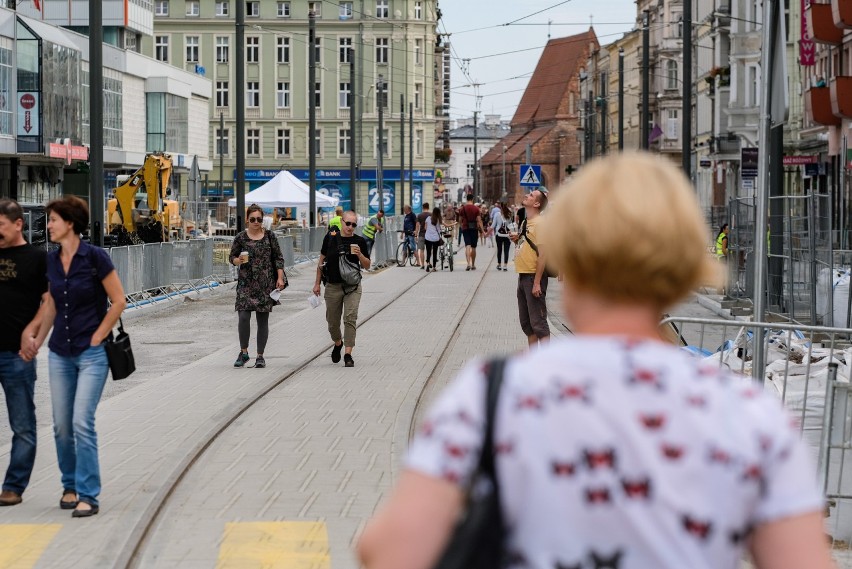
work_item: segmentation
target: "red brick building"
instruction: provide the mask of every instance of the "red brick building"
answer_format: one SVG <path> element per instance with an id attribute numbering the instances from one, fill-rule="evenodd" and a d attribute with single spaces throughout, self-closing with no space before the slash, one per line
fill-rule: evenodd
<path id="1" fill-rule="evenodd" d="M 580 114 L 580 74 L 584 69 L 591 52 L 599 47 L 595 32 L 591 27 L 588 32 L 568 37 L 550 40 L 544 50 L 511 122 L 511 132 L 481 158 L 480 194 L 489 201 L 502 199 L 503 187 L 504 159 L 506 191 L 510 203 L 519 203 L 524 191 L 519 184 L 519 169 L 526 161 L 527 144 L 531 145 L 531 163 L 542 166 L 542 184 L 552 190 L 557 188 L 567 176 L 569 166 L 576 168 L 580 165 L 582 146 L 582 118 Z"/>

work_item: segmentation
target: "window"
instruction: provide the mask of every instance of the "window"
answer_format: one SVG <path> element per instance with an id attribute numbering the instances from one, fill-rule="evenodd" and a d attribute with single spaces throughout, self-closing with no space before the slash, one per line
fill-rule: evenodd
<path id="1" fill-rule="evenodd" d="M 683 17 L 679 16 L 677 20 L 676 37 L 679 38 L 683 38 L 684 28 Z"/>
<path id="2" fill-rule="evenodd" d="M 313 12 L 316 18 L 321 18 L 321 11 L 322 1 L 309 1 L 308 4 L 308 13 Z"/>
<path id="3" fill-rule="evenodd" d="M 341 2 L 340 5 L 339 16 L 341 20 L 351 19 L 353 16 L 353 2 L 345 1 L 347 2 Z"/>
<path id="4" fill-rule="evenodd" d="M 351 131 L 348 129 L 338 129 L 338 156 L 348 156 L 350 152 Z"/>
<path id="5" fill-rule="evenodd" d="M 667 139 L 676 140 L 679 138 L 679 132 L 678 109 L 667 109 L 666 114 L 665 135 Z"/>
<path id="6" fill-rule="evenodd" d="M 384 38 L 376 38 L 376 64 L 389 64 L 389 38 Z"/>
<path id="7" fill-rule="evenodd" d="M 216 107 L 229 107 L 229 81 L 216 81 Z"/>
<path id="8" fill-rule="evenodd" d="M 254 128 L 246 129 L 246 154 L 250 156 L 260 157 L 260 129 Z"/>
<path id="9" fill-rule="evenodd" d="M 200 41 L 198 36 L 188 36 L 185 38 L 186 56 L 186 61 L 190 63 L 197 63 L 199 60 L 199 45 Z"/>
<path id="10" fill-rule="evenodd" d="M 246 63 L 259 63 L 260 45 L 260 37 L 246 37 Z"/>
<path id="11" fill-rule="evenodd" d="M 216 4 L 216 13 L 215 11 L 216 16 L 224 17 L 229 15 L 229 1 L 217 1 Z"/>
<path id="12" fill-rule="evenodd" d="M 169 16 L 169 0 L 156 0 L 155 5 L 155 16 Z"/>
<path id="13" fill-rule="evenodd" d="M 284 128 L 280 128 L 276 130 L 276 156 L 283 157 L 291 156 L 291 133 L 290 129 Z"/>
<path id="14" fill-rule="evenodd" d="M 376 0 L 376 18 L 385 19 L 389 18 L 389 0 Z"/>
<path id="15" fill-rule="evenodd" d="M 667 79 L 667 89 L 671 89 L 675 90 L 678 89 L 678 63 L 673 60 L 668 60 L 666 65 L 667 67 L 666 75 Z"/>
<path id="16" fill-rule="evenodd" d="M 388 107 L 388 100 L 389 96 L 388 91 L 388 83 L 381 78 L 380 83 L 377 83 L 376 105 L 377 111 L 380 105 L 383 109 Z M 380 84 L 382 88 L 378 88 Z"/>
<path id="17" fill-rule="evenodd" d="M 318 37 L 315 37 L 314 59 L 316 64 L 319 66 L 322 62 L 322 38 Z"/>
<path id="18" fill-rule="evenodd" d="M 258 81 L 248 81 L 246 84 L 246 107 L 257 108 L 260 106 L 260 85 Z"/>
<path id="19" fill-rule="evenodd" d="M 353 39 L 350 37 L 343 37 L 339 39 L 339 63 L 347 64 L 351 63 L 350 55 L 350 51 L 353 45 Z"/>
<path id="20" fill-rule="evenodd" d="M 339 108 L 349 108 L 351 104 L 351 84 L 348 82 L 341 82 L 339 85 Z"/>
<path id="21" fill-rule="evenodd" d="M 229 153 L 229 129 L 220 130 L 219 128 L 215 128 L 215 134 L 216 156 L 227 156 Z"/>
<path id="22" fill-rule="evenodd" d="M 471 178 L 474 176 L 474 164 L 470 163 L 466 165 L 466 177 Z"/>
<path id="23" fill-rule="evenodd" d="M 414 86 L 414 108 L 418 110 L 422 109 L 422 90 L 423 85 L 420 83 L 416 83 Z"/>
<path id="24" fill-rule="evenodd" d="M 760 78 L 759 67 L 755 64 L 750 64 L 746 66 L 746 83 L 745 87 L 746 91 L 746 96 L 745 107 L 754 107 L 759 106 L 760 88 Z"/>
<path id="25" fill-rule="evenodd" d="M 383 153 L 386 158 L 389 154 L 389 129 L 383 129 L 382 132 L 382 141 L 381 141 L 384 152 Z M 379 132 L 376 128 L 376 144 L 374 150 L 374 155 L 378 156 L 379 142 Z"/>
<path id="26" fill-rule="evenodd" d="M 191 17 L 196 17 L 200 16 L 200 2 L 197 0 L 188 0 L 186 3 L 186 16 Z"/>
<path id="27" fill-rule="evenodd" d="M 246 1 L 246 8 L 245 13 L 246 17 L 260 17 L 260 1 Z"/>
<path id="28" fill-rule="evenodd" d="M 415 152 L 418 157 L 422 157 L 424 153 L 424 130 L 415 130 Z"/>
<path id="29" fill-rule="evenodd" d="M 422 39 L 414 39 L 414 61 L 415 65 L 422 65 L 422 52 L 423 44 Z"/>
<path id="30" fill-rule="evenodd" d="M 229 37 L 225 36 L 217 36 L 215 40 L 216 46 L 216 59 L 217 63 L 228 63 L 229 59 Z"/>
<path id="31" fill-rule="evenodd" d="M 323 152 L 323 148 L 322 129 L 317 127 L 314 143 L 314 152 L 316 156 L 322 156 Z"/>
<path id="32" fill-rule="evenodd" d="M 422 1 L 414 1 L 414 19 L 419 20 L 423 20 L 423 10 Z"/>
<path id="33" fill-rule="evenodd" d="M 146 96 L 146 148 L 147 152 L 166 151 L 184 153 L 188 153 L 188 99 L 175 95 L 159 92 L 148 92 Z"/>
<path id="34" fill-rule="evenodd" d="M 291 83 L 287 82 L 277 81 L 276 98 L 276 108 L 290 108 L 290 84 Z"/>
<path id="35" fill-rule="evenodd" d="M 277 40 L 276 56 L 278 64 L 290 64 L 290 37 L 278 37 Z"/>
<path id="36" fill-rule="evenodd" d="M 277 4 L 277 17 L 282 18 L 289 18 L 291 13 L 290 8 L 290 1 L 278 1 Z"/>
<path id="37" fill-rule="evenodd" d="M 13 71 L 12 64 L 12 53 L 11 49 L 0 47 L 0 93 L 9 93 Z M 7 135 L 12 135 L 12 117 L 13 103 L 11 97 L 5 96 L 0 101 L 0 134 Z M 83 106 L 84 112 L 87 112 L 89 106 L 86 100 Z M 83 93 L 88 93 L 88 89 L 84 86 Z M 89 80 L 84 80 L 85 84 Z"/>
<path id="38" fill-rule="evenodd" d="M 155 57 L 158 61 L 167 62 L 169 61 L 169 36 L 155 36 Z"/>
<path id="39" fill-rule="evenodd" d="M 321 83 L 316 81 L 314 91 L 314 104 L 316 108 L 320 108 L 322 104 L 322 100 Z"/>
<path id="40" fill-rule="evenodd" d="M 108 77 L 103 77 L 104 90 L 103 95 L 103 126 L 104 146 L 114 148 L 122 148 L 123 133 L 122 90 L 123 86 L 121 80 Z"/>

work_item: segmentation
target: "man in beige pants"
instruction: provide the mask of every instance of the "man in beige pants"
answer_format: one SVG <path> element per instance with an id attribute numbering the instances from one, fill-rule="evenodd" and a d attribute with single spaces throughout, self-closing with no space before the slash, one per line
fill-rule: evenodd
<path id="1" fill-rule="evenodd" d="M 341 358 L 341 351 L 345 347 L 344 363 L 345 367 L 355 367 L 352 352 L 355 344 L 357 319 L 362 290 L 360 284 L 353 286 L 344 284 L 339 269 L 340 256 L 344 255 L 353 264 L 363 269 L 369 269 L 372 261 L 365 254 L 368 250 L 365 238 L 354 234 L 357 223 L 357 214 L 353 211 L 343 212 L 340 232 L 334 229 L 327 233 L 322 244 L 313 294 L 320 295 L 324 263 L 326 267 L 325 274 L 326 278 L 325 286 L 326 318 L 330 335 L 335 344 L 331 354 L 332 363 L 338 363 Z M 344 329 L 342 336 L 340 326 L 342 317 Z"/>

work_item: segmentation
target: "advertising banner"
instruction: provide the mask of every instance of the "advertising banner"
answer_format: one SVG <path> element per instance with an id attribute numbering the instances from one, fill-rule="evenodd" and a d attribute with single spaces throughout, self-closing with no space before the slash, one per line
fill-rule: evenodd
<path id="1" fill-rule="evenodd" d="M 393 215 L 395 211 L 395 183 L 386 181 L 383 185 L 383 209 L 387 215 Z M 377 186 L 374 184 L 369 187 L 368 196 L 370 216 L 377 213 L 379 209 L 379 199 Z"/>

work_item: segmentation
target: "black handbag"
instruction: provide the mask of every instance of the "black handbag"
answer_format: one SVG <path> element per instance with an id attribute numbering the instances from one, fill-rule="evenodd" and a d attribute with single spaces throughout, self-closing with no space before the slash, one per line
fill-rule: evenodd
<path id="1" fill-rule="evenodd" d="M 498 569 L 504 565 L 504 543 L 506 531 L 500 504 L 500 493 L 495 470 L 493 437 L 496 409 L 506 361 L 502 359 L 494 359 L 489 363 L 487 372 L 486 409 L 486 420 L 483 444 L 478 465 L 472 477 L 466 492 L 464 510 L 450 538 L 449 543 L 433 569 Z"/>
<path id="2" fill-rule="evenodd" d="M 117 336 L 108 338 L 105 343 L 105 349 L 113 380 L 120 380 L 125 378 L 132 374 L 136 369 L 134 356 L 132 350 L 129 336 L 125 331 L 120 317 L 118 328 L 119 332 Z"/>

